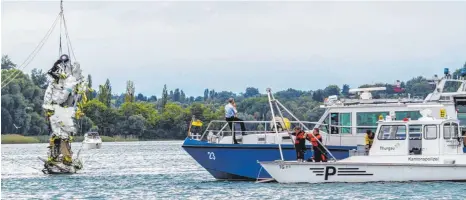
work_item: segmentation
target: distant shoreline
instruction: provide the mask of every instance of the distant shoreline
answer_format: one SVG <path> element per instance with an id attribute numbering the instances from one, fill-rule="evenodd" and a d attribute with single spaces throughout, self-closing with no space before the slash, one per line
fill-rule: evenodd
<path id="1" fill-rule="evenodd" d="M 17 134 L 2 134 L 1 137 L 1 144 L 23 144 L 44 143 L 48 143 L 49 141 L 49 137 L 48 135 L 36 136 L 25 136 Z M 102 140 L 102 142 L 128 142 L 149 141 L 160 141 L 177 140 L 175 139 L 169 139 L 147 140 L 140 140 L 136 138 L 128 138 L 118 137 L 101 136 Z M 73 142 L 82 142 L 84 138 L 82 137 L 84 136 L 74 136 L 73 138 Z"/>

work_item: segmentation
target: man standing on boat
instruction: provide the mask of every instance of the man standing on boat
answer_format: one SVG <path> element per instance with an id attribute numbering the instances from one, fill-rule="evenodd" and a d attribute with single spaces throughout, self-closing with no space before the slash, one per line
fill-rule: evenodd
<path id="1" fill-rule="evenodd" d="M 322 143 L 322 136 L 320 135 L 319 130 L 318 128 L 314 128 L 313 135 L 308 136 L 308 138 L 310 141 L 313 147 L 313 153 L 314 161 L 317 162 L 326 162 L 327 160 L 326 158 L 325 151 L 321 143 Z"/>
<path id="2" fill-rule="evenodd" d="M 305 132 L 301 130 L 302 129 L 298 126 L 294 128 L 295 132 L 291 135 L 295 135 L 296 136 L 295 143 L 295 147 L 297 156 L 297 160 L 298 162 L 302 162 L 304 159 L 304 154 L 306 149 L 305 142 Z"/>
<path id="3" fill-rule="evenodd" d="M 246 130 L 242 119 L 237 118 L 237 115 L 236 104 L 233 98 L 229 98 L 228 102 L 229 102 L 225 107 L 225 119 L 228 123 L 230 130 L 233 130 L 233 122 L 239 122 L 241 127 L 242 135 L 243 135 Z M 233 140 L 235 144 L 239 144 L 238 143 L 235 136 L 235 132 L 233 132 Z"/>

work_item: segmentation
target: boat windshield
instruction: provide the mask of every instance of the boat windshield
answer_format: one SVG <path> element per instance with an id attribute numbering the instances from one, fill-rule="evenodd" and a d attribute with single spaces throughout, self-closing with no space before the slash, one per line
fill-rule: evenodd
<path id="1" fill-rule="evenodd" d="M 87 132 L 87 137 L 94 138 L 98 138 L 99 136 L 97 132 L 89 132 L 88 134 Z"/>
<path id="2" fill-rule="evenodd" d="M 406 131 L 407 133 L 406 126 L 404 125 L 382 125 L 379 131 L 378 135 L 378 139 L 381 140 L 402 140 L 406 139 Z"/>

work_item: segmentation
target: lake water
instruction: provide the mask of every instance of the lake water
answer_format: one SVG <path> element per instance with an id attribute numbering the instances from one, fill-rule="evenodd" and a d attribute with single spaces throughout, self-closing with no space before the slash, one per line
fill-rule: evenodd
<path id="1" fill-rule="evenodd" d="M 96 150 L 84 150 L 81 155 L 84 162 L 84 169 L 77 174 L 48 176 L 39 171 L 43 163 L 36 158 L 40 156 L 45 157 L 47 144 L 30 144 L 2 145 L 1 180 L 1 199 L 169 199 L 315 199 L 466 199 L 466 183 L 450 182 L 404 183 L 334 184 L 291 184 L 240 182 L 216 181 L 181 148 L 182 141 L 164 141 L 162 142 L 142 142 L 104 143 L 102 149 Z M 73 143 L 73 148 L 77 153 L 80 143 Z"/>

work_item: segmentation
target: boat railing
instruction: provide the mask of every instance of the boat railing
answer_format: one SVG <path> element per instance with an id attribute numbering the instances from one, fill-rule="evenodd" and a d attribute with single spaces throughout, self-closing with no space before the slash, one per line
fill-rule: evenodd
<path id="1" fill-rule="evenodd" d="M 197 140 L 208 140 L 208 135 L 215 136 L 216 140 L 220 141 L 226 136 L 232 136 L 234 131 L 237 136 L 241 135 L 241 131 L 238 125 L 241 122 L 245 124 L 246 129 L 243 133 L 247 135 L 256 134 L 270 134 L 275 133 L 273 126 L 272 121 L 232 121 L 233 131 L 229 128 L 227 121 L 223 120 L 213 120 L 207 125 L 206 129 L 202 131 L 202 135 L 200 132 L 191 132 L 189 138 Z M 333 125 L 316 122 L 304 121 L 300 121 L 305 125 L 310 128 L 319 127 L 322 133 L 326 139 L 325 143 L 329 145 L 338 145 L 338 146 L 354 144 L 354 142 L 348 143 L 345 138 L 352 137 L 356 140 L 362 140 L 359 142 L 364 142 L 363 138 L 365 133 L 367 129 L 371 129 L 374 133 L 377 126 L 353 126 Z M 290 125 L 287 129 L 281 127 L 283 132 L 287 132 L 291 133 L 293 128 L 296 126 L 302 127 L 298 121 L 289 121 Z M 337 133 L 328 132 L 333 128 L 337 128 L 341 130 L 348 129 L 347 133 L 343 133 L 340 131 Z M 359 129 L 363 129 L 365 130 L 357 133 L 358 134 L 353 134 L 353 128 Z M 275 123 L 279 124 L 279 120 Z M 264 143 L 268 143 L 265 140 Z"/>
<path id="2" fill-rule="evenodd" d="M 221 140 L 224 136 L 231 136 L 234 131 L 237 135 L 241 133 L 241 128 L 237 127 L 240 122 L 245 124 L 246 131 L 242 132 L 248 135 L 253 134 L 268 134 L 275 133 L 273 126 L 273 121 L 231 121 L 233 129 L 234 130 L 230 130 L 227 120 L 213 120 L 209 122 L 206 128 L 203 132 L 202 135 L 191 132 L 190 136 L 192 139 L 201 140 L 205 140 L 208 134 L 212 134 Z M 282 131 L 292 132 L 292 129 L 297 126 L 302 127 L 298 121 L 288 121 L 285 123 L 289 123 L 289 127 L 282 127 L 282 123 L 277 120 L 276 122 L 280 127 Z M 301 121 L 303 123 L 307 126 L 312 127 L 317 124 L 321 124 L 317 122 Z"/>

